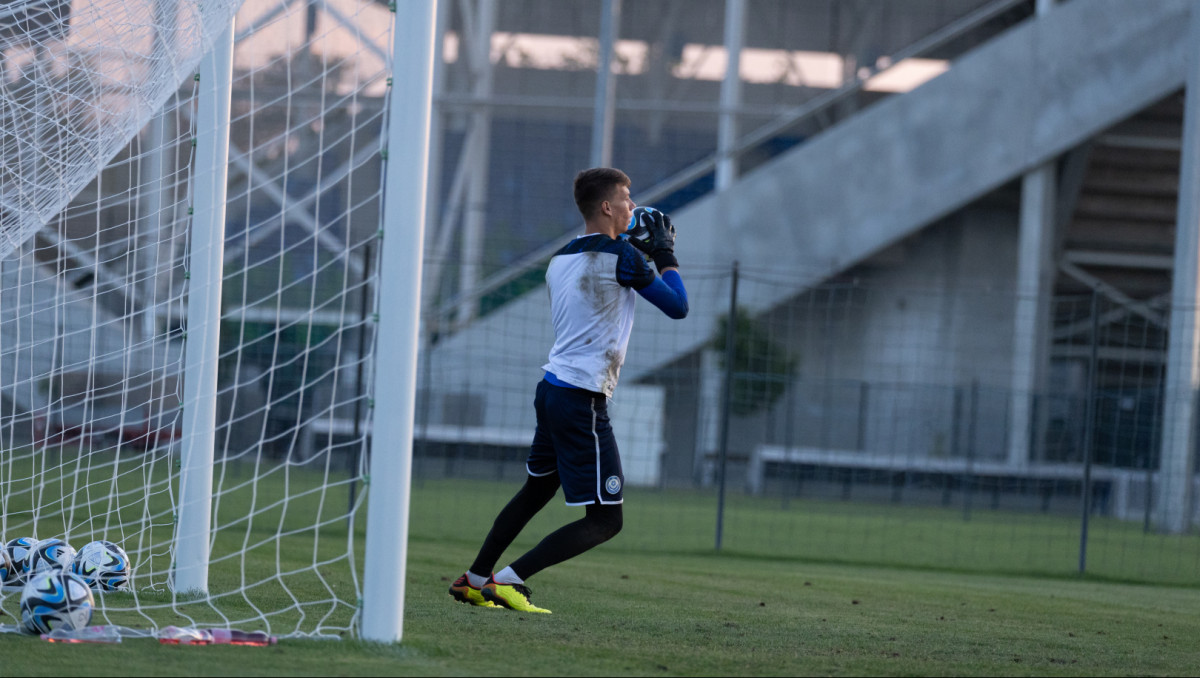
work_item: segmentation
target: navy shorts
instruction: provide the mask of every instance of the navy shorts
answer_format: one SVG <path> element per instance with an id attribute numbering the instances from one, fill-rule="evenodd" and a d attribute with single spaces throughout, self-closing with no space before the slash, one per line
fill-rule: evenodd
<path id="1" fill-rule="evenodd" d="M 617 446 L 607 411 L 607 399 L 602 393 L 556 386 L 544 380 L 538 383 L 534 402 L 537 422 L 535 434 L 526 466 L 529 474 L 538 477 L 558 473 L 567 505 L 620 504 L 623 500 L 622 491 L 624 480 Z"/>

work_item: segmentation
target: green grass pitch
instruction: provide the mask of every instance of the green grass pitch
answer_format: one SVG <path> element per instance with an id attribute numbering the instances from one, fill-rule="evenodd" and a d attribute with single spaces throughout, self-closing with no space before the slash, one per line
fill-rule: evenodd
<path id="1" fill-rule="evenodd" d="M 629 490 L 625 531 L 612 542 L 530 579 L 535 601 L 555 614 L 529 615 L 454 604 L 445 589 L 470 561 L 495 512 L 517 484 L 429 480 L 414 487 L 403 643 L 392 646 L 353 641 L 286 640 L 271 648 L 161 646 L 151 640 L 131 640 L 112 646 L 58 645 L 11 634 L 0 635 L 0 660 L 7 674 L 207 675 L 1194 675 L 1200 668 L 1200 597 L 1196 537 L 1147 536 L 1137 526 L 1096 521 L 1088 577 L 1075 576 L 1078 537 L 1069 518 L 977 511 L 966 520 L 960 511 L 804 501 L 731 496 L 723 552 L 713 552 L 714 506 L 711 493 Z M 504 562 L 579 512 L 555 501 L 530 525 Z M 299 534 L 282 553 L 285 562 L 311 560 L 312 538 Z M 289 605 L 285 593 L 265 586 L 253 599 L 262 610 Z M 273 569 L 275 549 L 262 549 L 246 565 Z M 264 514 L 250 532 L 262 537 L 276 526 Z M 347 575 L 333 571 L 333 587 L 351 586 Z M 297 595 L 325 593 L 297 580 Z M 223 612 L 243 615 L 235 597 Z M 225 581 L 218 566 L 213 589 Z"/>

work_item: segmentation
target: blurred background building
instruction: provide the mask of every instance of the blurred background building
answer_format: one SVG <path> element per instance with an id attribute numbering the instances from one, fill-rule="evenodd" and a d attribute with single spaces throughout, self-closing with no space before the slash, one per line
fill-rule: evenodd
<path id="1" fill-rule="evenodd" d="M 1009 468 L 1016 491 L 1038 495 L 1035 469 L 1090 459 L 1113 469 L 1157 469 L 1161 444 L 1178 196 L 1186 46 L 1186 3 L 1053 2 L 729 2 L 450 3 L 439 91 L 439 182 L 430 225 L 431 423 L 519 429 L 531 423 L 522 391 L 535 379 L 550 339 L 537 312 L 545 293 L 522 293 L 539 285 L 545 256 L 580 227 L 570 196 L 570 179 L 580 167 L 613 163 L 633 176 L 635 200 L 671 211 L 680 229 L 679 252 L 694 300 L 686 331 L 650 313 L 641 314 L 614 409 L 644 416 L 634 383 L 649 388 L 648 403 L 665 402 L 662 467 L 649 475 L 661 482 L 711 481 L 720 433 L 722 368 L 712 340 L 729 305 L 731 263 L 737 260 L 744 276 L 737 303 L 774 341 L 756 349 L 782 355 L 759 363 L 777 369 L 743 381 L 750 400 L 731 417 L 728 453 L 748 466 L 752 487 L 791 460 L 807 470 L 826 465 L 849 472 L 865 459 L 931 471 L 948 458 Z M 473 56 L 471 31 L 483 31 L 489 60 Z M 1127 481 L 1117 491 L 1131 516 L 1137 507 Z"/>
<path id="2" fill-rule="evenodd" d="M 891 497 L 898 487 L 931 502 L 985 483 L 997 499 L 1047 508 L 1097 482 L 1110 513 L 1176 525 L 1194 512 L 1195 348 L 1169 341 L 1195 335 L 1195 221 L 1180 193 L 1185 124 L 1191 3 L 1181 0 L 903 0 L 443 0 L 439 5 L 418 421 L 418 473 L 487 473 L 519 464 L 533 426 L 530 398 L 552 339 L 542 280 L 548 256 L 582 229 L 570 192 L 574 173 L 589 166 L 616 165 L 633 177 L 634 200 L 670 211 L 680 231 L 678 251 L 691 298 L 692 316 L 675 324 L 642 307 L 612 410 L 631 482 L 660 486 L 734 482 L 755 493 L 783 486 L 840 490 L 849 483 Z M 362 36 L 389 11 L 386 2 L 247 2 L 239 15 L 239 38 L 279 46 L 274 58 L 237 43 L 227 232 L 226 311 L 238 321 L 223 335 L 244 351 L 223 364 L 224 427 L 266 432 L 274 453 L 306 456 L 332 448 L 364 419 L 360 399 L 335 399 L 335 390 L 366 391 L 358 357 L 370 349 L 358 334 L 325 343 L 345 317 L 370 315 L 380 198 L 384 42 Z M 137 211 L 186 210 L 180 179 L 190 155 L 158 156 L 165 188 L 132 201 L 114 198 L 98 213 L 66 214 L 42 232 L 31 256 L 48 266 L 87 272 L 70 281 L 113 309 L 142 308 L 118 274 L 134 237 L 168 250 L 184 247 L 177 229 L 109 233 L 99 269 L 74 244 L 96 236 L 96 223 L 138 224 Z M 128 151 L 143 164 L 159 130 L 188 128 L 187 111 L 167 109 Z M 121 194 L 130 170 L 118 161 L 76 200 L 78 205 Z M 141 332 L 182 333 L 177 308 L 145 308 Z M 51 394 L 7 394 L 16 409 L 43 410 Z M 305 351 L 305 370 L 275 361 L 291 342 Z M 65 376 L 58 388 L 96 400 L 97 382 L 71 387 Z M 148 378 L 138 402 L 175 390 Z M 7 68 L 37 70 L 33 52 Z M 277 286 L 280 279 L 314 279 L 312 287 Z"/>

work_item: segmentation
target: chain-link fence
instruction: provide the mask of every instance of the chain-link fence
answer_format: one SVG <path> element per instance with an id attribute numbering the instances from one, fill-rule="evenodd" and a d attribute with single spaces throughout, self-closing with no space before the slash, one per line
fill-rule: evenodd
<path id="1" fill-rule="evenodd" d="M 1142 317 L 1122 312 L 1102 294 L 1055 299 L 1045 317 L 1040 386 L 1031 392 L 1013 388 L 1015 293 L 942 279 L 907 285 L 864 267 L 813 288 L 802 288 L 786 273 L 684 269 L 694 313 L 682 322 L 662 319 L 654 308 L 641 302 L 625 368 L 610 408 L 630 487 L 627 511 L 652 530 L 620 542 L 629 548 L 724 549 L 785 557 L 1022 572 L 1087 573 L 1134 579 L 1200 582 L 1200 552 L 1194 536 L 1161 534 L 1157 528 L 1164 333 L 1150 330 Z M 532 392 L 549 347 L 549 314 L 542 289 L 425 350 L 417 417 L 416 476 L 417 482 L 485 481 L 471 492 L 509 492 L 520 483 L 533 426 Z M 459 515 L 470 506 L 452 483 L 437 499 L 439 521 L 485 521 L 491 516 Z M 1029 427 L 1015 431 L 1017 408 L 1029 411 Z"/>

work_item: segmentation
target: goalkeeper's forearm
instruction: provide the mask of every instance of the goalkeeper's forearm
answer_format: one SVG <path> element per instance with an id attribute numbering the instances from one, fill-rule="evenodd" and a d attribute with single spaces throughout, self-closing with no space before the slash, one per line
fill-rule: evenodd
<path id="1" fill-rule="evenodd" d="M 689 309 L 686 290 L 677 269 L 671 268 L 663 271 L 661 278 L 657 276 L 652 283 L 638 292 L 641 296 L 649 301 L 668 316 L 674 319 L 681 319 L 687 316 Z"/>

